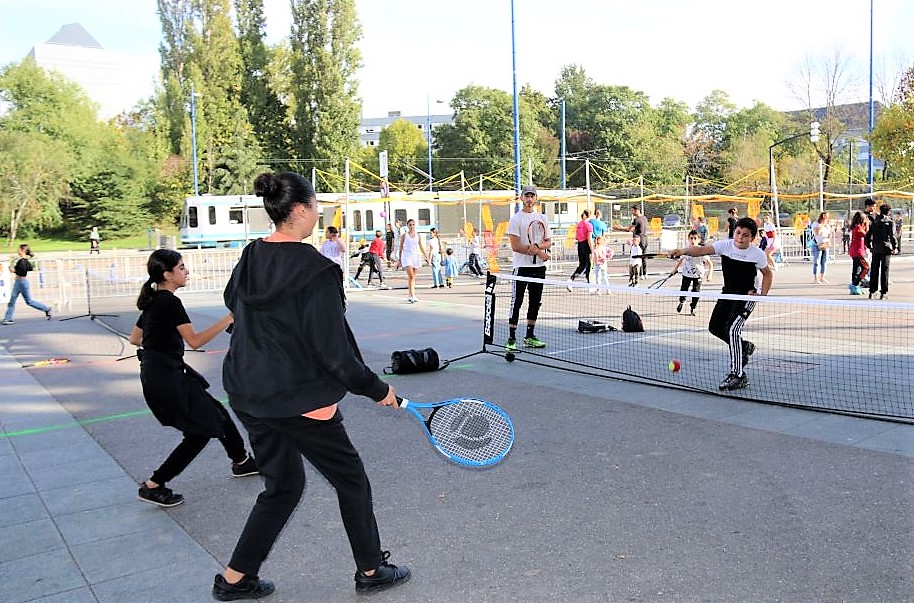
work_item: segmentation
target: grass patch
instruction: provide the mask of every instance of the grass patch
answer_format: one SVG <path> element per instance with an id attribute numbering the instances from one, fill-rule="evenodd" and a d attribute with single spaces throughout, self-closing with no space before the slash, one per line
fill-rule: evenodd
<path id="1" fill-rule="evenodd" d="M 89 238 L 76 239 L 61 235 L 54 234 L 31 237 L 15 241 L 4 251 L 15 252 L 20 243 L 28 243 L 33 252 L 37 253 L 44 252 L 89 252 Z M 128 236 L 106 238 L 102 235 L 101 247 L 102 251 L 122 249 L 134 250 L 149 249 L 149 237 L 146 231 Z M 160 236 L 178 236 L 177 226 L 160 228 Z"/>

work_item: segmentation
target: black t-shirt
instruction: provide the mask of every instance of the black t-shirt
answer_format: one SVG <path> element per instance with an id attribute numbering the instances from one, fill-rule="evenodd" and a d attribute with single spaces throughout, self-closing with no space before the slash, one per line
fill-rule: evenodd
<path id="1" fill-rule="evenodd" d="M 17 261 L 14 266 L 14 272 L 17 276 L 22 277 L 26 277 L 28 272 L 33 270 L 33 266 L 29 260 L 21 256 Z"/>
<path id="2" fill-rule="evenodd" d="M 143 330 L 142 346 L 146 349 L 153 350 L 166 354 L 178 359 L 184 358 L 184 346 L 183 339 L 178 331 L 177 327 L 191 322 L 181 301 L 170 291 L 163 290 L 156 292 L 152 303 L 141 315 L 137 321 L 136 326 Z"/>
<path id="3" fill-rule="evenodd" d="M 648 226 L 647 219 L 643 215 L 633 218 L 632 225 L 634 227 L 633 234 L 641 236 L 641 247 L 643 248 L 647 246 L 647 236 Z"/>
<path id="4" fill-rule="evenodd" d="M 733 239 L 735 230 L 738 220 L 738 219 L 731 216 L 727 218 L 728 228 L 728 238 Z"/>

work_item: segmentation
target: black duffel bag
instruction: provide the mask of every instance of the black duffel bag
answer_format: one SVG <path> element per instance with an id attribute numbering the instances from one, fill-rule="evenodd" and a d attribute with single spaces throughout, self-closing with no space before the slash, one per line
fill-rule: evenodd
<path id="1" fill-rule="evenodd" d="M 445 369 L 448 365 L 450 361 L 445 361 L 441 362 L 437 353 L 432 347 L 419 350 L 412 349 L 392 352 L 390 366 L 384 369 L 385 374 L 410 374 L 435 371 Z"/>

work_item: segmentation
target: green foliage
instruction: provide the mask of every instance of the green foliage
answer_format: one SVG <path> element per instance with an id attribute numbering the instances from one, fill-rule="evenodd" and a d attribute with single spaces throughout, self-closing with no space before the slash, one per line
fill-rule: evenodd
<path id="1" fill-rule="evenodd" d="M 914 95 L 907 101 L 893 105 L 882 112 L 878 122 L 874 128 L 872 141 L 874 153 L 887 161 L 889 176 L 893 179 L 900 179 L 909 183 L 914 181 Z"/>
<path id="2" fill-rule="evenodd" d="M 451 104 L 454 114 L 454 123 L 441 125 L 436 130 L 436 142 L 440 156 L 461 159 L 456 166 L 449 164 L 450 174 L 463 169 L 467 178 L 471 180 L 482 174 L 513 169 L 513 100 L 508 93 L 497 89 L 470 85 L 457 92 Z M 542 148 L 537 148 L 536 144 L 539 128 L 534 112 L 530 110 L 525 99 L 520 98 L 520 123 L 521 157 L 532 160 L 535 175 L 541 171 L 545 159 Z"/>
<path id="3" fill-rule="evenodd" d="M 384 150 L 388 151 L 389 175 L 389 181 L 405 184 L 411 184 L 420 181 L 422 177 L 410 168 L 421 162 L 427 155 L 428 144 L 425 136 L 413 123 L 405 119 L 398 119 L 381 131 L 379 137 L 378 151 Z"/>

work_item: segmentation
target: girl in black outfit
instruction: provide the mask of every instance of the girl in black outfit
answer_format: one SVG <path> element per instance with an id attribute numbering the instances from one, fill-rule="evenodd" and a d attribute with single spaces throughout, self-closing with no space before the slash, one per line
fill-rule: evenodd
<path id="1" fill-rule="evenodd" d="M 201 375 L 185 364 L 183 359 L 185 342 L 194 349 L 202 347 L 232 323 L 232 315 L 228 314 L 206 330 L 196 333 L 181 301 L 173 293 L 186 285 L 188 273 L 180 254 L 173 250 L 162 249 L 152 252 L 147 264 L 148 278 L 142 288 L 136 305 L 142 312 L 129 338 L 131 344 L 144 346 L 138 353 L 141 364 L 141 380 L 144 396 L 151 411 L 163 426 L 172 426 L 183 433 L 183 439 L 165 461 L 149 478 L 140 484 L 138 496 L 143 501 L 169 508 L 183 502 L 183 496 L 172 492 L 165 484 L 182 472 L 214 437 L 219 439 L 232 462 L 232 474 L 236 477 L 254 475 L 258 472 L 255 461 L 246 451 L 243 439 L 225 408 L 206 391 L 209 385 Z"/>
<path id="2" fill-rule="evenodd" d="M 51 308 L 31 298 L 28 278 L 28 273 L 34 269 L 29 260 L 33 255 L 28 244 L 20 244 L 18 251 L 19 259 L 10 267 L 10 271 L 16 275 L 5 315 L 2 324 L 8 325 L 14 323 L 13 319 L 17 298 L 21 294 L 27 305 L 45 313 L 47 319 L 51 320 Z"/>
<path id="3" fill-rule="evenodd" d="M 370 398 L 383 406 L 396 406 L 395 391 L 365 365 L 346 319 L 341 268 L 302 240 L 310 236 L 320 214 L 312 184 L 296 173 L 258 175 L 253 187 L 277 229 L 268 237 L 248 244 L 224 292 L 225 303 L 235 317 L 230 347 L 224 362 L 223 383 L 233 409 L 247 430 L 265 483 L 245 525 L 227 568 L 215 577 L 212 595 L 218 600 L 255 599 L 274 592 L 274 583 L 258 578 L 258 571 L 302 496 L 306 479 L 302 456 L 333 485 L 356 566 L 355 590 L 364 594 L 401 584 L 410 578 L 410 570 L 387 563 L 389 553 L 382 551 L 372 503 L 371 487 L 362 462 L 347 435 L 337 403 L 349 392 Z"/>

